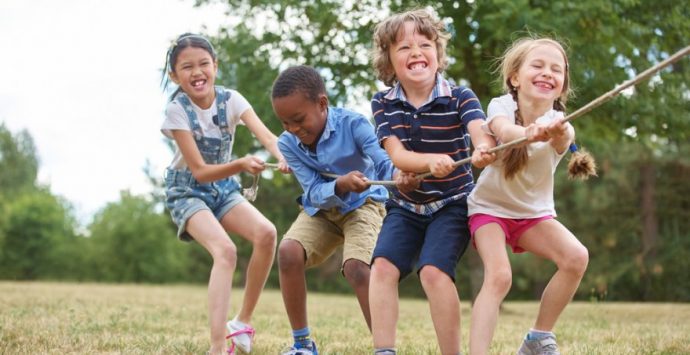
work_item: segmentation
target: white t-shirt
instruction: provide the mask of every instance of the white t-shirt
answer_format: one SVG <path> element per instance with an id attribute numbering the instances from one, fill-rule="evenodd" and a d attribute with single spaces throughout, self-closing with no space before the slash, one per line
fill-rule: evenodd
<path id="1" fill-rule="evenodd" d="M 173 138 L 172 133 L 173 130 L 182 130 L 191 131 L 189 119 L 182 105 L 176 100 L 172 100 L 167 106 L 165 111 L 166 117 L 161 127 L 161 132 L 168 138 Z M 238 92 L 234 90 L 226 90 L 230 92 L 230 97 L 226 102 L 226 110 L 228 127 L 227 132 L 233 136 L 233 144 L 236 126 L 239 124 L 245 124 L 240 120 L 240 116 L 247 110 L 252 108 L 249 102 Z M 213 117 L 218 115 L 218 110 L 215 100 L 210 108 L 204 110 L 190 101 L 199 122 L 203 136 L 214 138 L 221 138 L 221 132 L 220 127 L 213 122 Z M 177 170 L 185 169 L 187 165 L 178 147 L 169 168 Z M 234 144 L 229 145 L 230 155 Z"/>
<path id="2" fill-rule="evenodd" d="M 528 165 L 510 180 L 506 180 L 504 176 L 502 157 L 499 155 L 495 162 L 486 167 L 481 173 L 473 190 L 468 198 L 468 215 L 482 213 L 504 218 L 520 219 L 529 218 L 536 218 L 549 215 L 556 216 L 553 195 L 555 169 L 567 150 L 560 154 L 547 142 L 535 142 L 527 145 L 528 157 Z M 515 122 L 515 112 L 517 105 L 510 94 L 492 99 L 487 109 L 487 120 L 482 128 L 491 134 L 488 125 L 491 120 L 498 116 L 503 116 Z M 539 118 L 535 122 L 547 124 L 555 119 L 563 117 L 563 112 L 551 110 Z"/>

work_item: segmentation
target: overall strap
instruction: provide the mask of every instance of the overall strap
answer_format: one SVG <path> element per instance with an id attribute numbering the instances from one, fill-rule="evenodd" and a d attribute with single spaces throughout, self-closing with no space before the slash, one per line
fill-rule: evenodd
<path id="1" fill-rule="evenodd" d="M 215 86 L 216 98 L 216 102 L 218 118 L 218 124 L 221 130 L 226 130 L 228 126 L 227 117 L 227 103 L 231 96 L 231 92 L 227 90 L 220 86 Z"/>
<path id="2" fill-rule="evenodd" d="M 176 99 L 182 106 L 189 120 L 190 126 L 196 142 L 202 138 L 202 133 L 197 116 L 194 110 L 191 102 L 189 98 L 185 92 L 181 92 L 177 95 Z"/>

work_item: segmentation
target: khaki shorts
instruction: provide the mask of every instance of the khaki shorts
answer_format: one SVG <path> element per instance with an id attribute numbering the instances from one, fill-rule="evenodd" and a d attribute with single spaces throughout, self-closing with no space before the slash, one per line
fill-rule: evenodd
<path id="1" fill-rule="evenodd" d="M 305 250 L 306 256 L 306 268 L 312 267 L 320 264 L 330 257 L 338 246 L 343 245 L 343 263 L 350 259 L 360 260 L 366 264 L 370 264 L 373 250 L 375 246 L 385 213 L 385 208 L 383 203 L 373 201 L 368 199 L 362 206 L 343 215 L 337 209 L 321 210 L 311 217 L 302 210 L 285 235 L 283 239 L 290 239 L 299 242 Z"/>

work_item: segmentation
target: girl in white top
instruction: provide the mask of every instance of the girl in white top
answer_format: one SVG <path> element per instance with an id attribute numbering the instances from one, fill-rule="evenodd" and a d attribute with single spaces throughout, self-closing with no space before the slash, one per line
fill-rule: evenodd
<path id="1" fill-rule="evenodd" d="M 491 101 L 487 110 L 487 121 L 483 128 L 495 136 L 499 142 L 509 142 L 523 137 L 527 137 L 527 144 L 504 151 L 502 157 L 484 169 L 468 199 L 469 223 L 474 243 L 484 264 L 484 283 L 473 305 L 470 335 L 470 354 L 488 354 L 498 316 L 500 304 L 509 291 L 512 281 L 511 268 L 505 246 L 509 244 L 514 252 L 528 251 L 553 261 L 558 268 L 543 293 L 538 316 L 523 342 L 518 354 L 559 354 L 552 330 L 559 316 L 574 294 L 585 272 L 588 261 L 588 251 L 569 230 L 556 220 L 553 197 L 554 175 L 556 167 L 574 140 L 574 128 L 563 120 L 564 105 L 569 92 L 569 68 L 564 48 L 555 40 L 526 38 L 515 42 L 504 54 L 501 67 L 504 86 L 508 93 Z M 594 174 L 594 163 L 587 154 L 571 159 L 571 173 Z"/>
<path id="2" fill-rule="evenodd" d="M 186 241 L 195 240 L 211 254 L 213 260 L 208 289 L 208 305 L 211 339 L 210 354 L 234 354 L 235 345 L 246 353 L 250 352 L 254 330 L 249 323 L 271 268 L 276 246 L 276 227 L 241 196 L 239 183 L 232 177 L 242 171 L 257 175 L 266 167 L 260 158 L 250 156 L 233 160 L 231 155 L 236 126 L 244 123 L 266 149 L 278 159 L 281 172 L 290 171 L 277 147 L 277 137 L 270 132 L 257 116 L 247 101 L 236 91 L 214 86 L 217 69 L 216 54 L 210 42 L 202 36 L 184 33 L 171 45 L 166 57 L 166 69 L 170 78 L 179 86 L 166 109 L 166 119 L 162 126 L 162 133 L 175 140 L 178 150 L 166 173 L 166 205 L 178 227 L 178 237 Z M 229 231 L 249 241 L 253 248 L 247 269 L 245 291 L 242 306 L 234 319 L 226 323 L 233 277 L 237 259 L 236 246 L 228 236 Z M 225 338 L 232 340 L 229 349 Z"/>

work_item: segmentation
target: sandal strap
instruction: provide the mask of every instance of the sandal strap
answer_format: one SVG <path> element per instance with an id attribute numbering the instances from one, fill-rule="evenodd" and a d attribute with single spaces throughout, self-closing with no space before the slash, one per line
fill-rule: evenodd
<path id="1" fill-rule="evenodd" d="M 232 333 L 226 336 L 226 339 L 229 339 L 238 335 L 244 334 L 248 334 L 251 338 L 252 337 L 255 335 L 255 330 L 253 327 L 249 326 L 248 327 Z"/>

